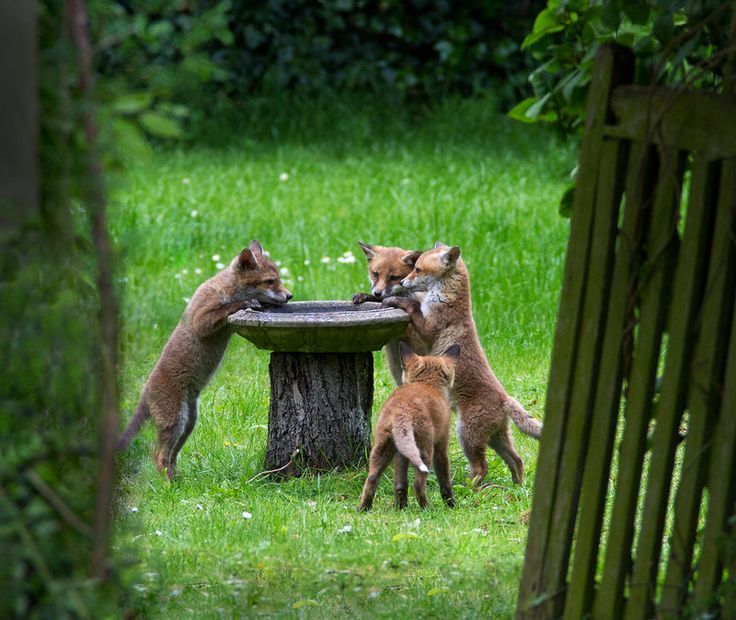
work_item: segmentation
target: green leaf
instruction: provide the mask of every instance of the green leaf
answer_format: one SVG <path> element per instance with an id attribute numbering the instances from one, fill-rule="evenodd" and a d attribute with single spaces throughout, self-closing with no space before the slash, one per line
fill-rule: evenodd
<path id="1" fill-rule="evenodd" d="M 555 13 L 549 9 L 545 9 L 537 15 L 532 32 L 526 36 L 521 46 L 521 49 L 526 49 L 549 34 L 564 30 L 564 25 L 559 22 Z"/>
<path id="2" fill-rule="evenodd" d="M 524 100 L 512 108 L 507 114 L 512 119 L 527 123 L 532 123 L 537 122 L 537 118 L 528 117 L 526 114 L 527 110 L 537 101 L 537 97 L 531 97 Z"/>
<path id="3" fill-rule="evenodd" d="M 649 18 L 650 10 L 647 2 L 642 2 L 640 1 L 636 2 L 629 0 L 623 3 L 623 10 L 627 17 L 635 24 L 646 24 Z"/>
<path id="4" fill-rule="evenodd" d="M 182 129 L 178 121 L 171 118 L 155 112 L 150 111 L 142 114 L 139 119 L 141 124 L 147 132 L 155 136 L 163 138 L 180 138 L 182 135 Z"/>
<path id="5" fill-rule="evenodd" d="M 299 609 L 304 607 L 308 607 L 319 606 L 318 602 L 312 599 L 303 599 L 294 603 L 292 606 L 293 609 Z"/>
<path id="6" fill-rule="evenodd" d="M 153 100 L 153 95 L 145 91 L 139 92 L 127 93 L 118 97 L 113 103 L 112 108 L 116 113 L 129 115 L 138 113 L 149 108 Z"/>
<path id="7" fill-rule="evenodd" d="M 408 533 L 400 533 L 393 536 L 392 539 L 393 542 L 396 542 L 407 539 L 415 539 L 420 537 L 415 533 L 411 532 L 406 532 Z"/>

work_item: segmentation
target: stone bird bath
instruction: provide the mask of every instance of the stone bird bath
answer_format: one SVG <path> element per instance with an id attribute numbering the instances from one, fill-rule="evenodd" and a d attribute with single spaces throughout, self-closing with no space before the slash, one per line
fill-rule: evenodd
<path id="1" fill-rule="evenodd" d="M 227 319 L 236 332 L 259 348 L 271 350 L 269 369 L 271 391 L 265 468 L 285 477 L 297 475 L 305 468 L 324 470 L 353 466 L 364 462 L 370 450 L 371 416 L 373 393 L 373 351 L 402 335 L 410 320 L 403 310 L 382 307 L 377 303 L 365 303 L 361 305 L 340 301 L 306 301 L 290 303 L 284 306 L 239 311 Z"/>

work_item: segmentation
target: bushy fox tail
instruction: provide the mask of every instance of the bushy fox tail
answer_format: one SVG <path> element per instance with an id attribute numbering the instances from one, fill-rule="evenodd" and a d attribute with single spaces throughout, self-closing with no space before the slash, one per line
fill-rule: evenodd
<path id="1" fill-rule="evenodd" d="M 118 439 L 116 446 L 119 451 L 125 450 L 128 446 L 133 438 L 150 414 L 148 406 L 146 402 L 145 395 L 140 400 L 133 416 L 128 423 L 124 431 Z"/>
<path id="2" fill-rule="evenodd" d="M 542 430 L 542 423 L 530 415 L 521 405 L 516 399 L 510 397 L 504 405 L 504 411 L 509 415 L 516 426 L 524 433 L 536 439 L 540 439 Z"/>
<path id="3" fill-rule="evenodd" d="M 418 447 L 415 440 L 414 433 L 411 423 L 406 420 L 398 419 L 394 421 L 392 433 L 393 439 L 397 449 L 404 456 L 421 472 L 428 473 L 429 469 L 422 460 Z"/>

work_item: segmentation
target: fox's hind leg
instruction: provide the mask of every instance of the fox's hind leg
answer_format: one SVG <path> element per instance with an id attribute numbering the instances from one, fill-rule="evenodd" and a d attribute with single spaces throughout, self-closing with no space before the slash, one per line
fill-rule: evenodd
<path id="1" fill-rule="evenodd" d="M 407 458 L 397 451 L 394 457 L 394 489 L 395 507 L 399 509 L 403 509 L 407 507 L 408 499 L 408 468 L 409 462 Z"/>
<path id="2" fill-rule="evenodd" d="M 421 508 L 426 508 L 429 504 L 426 492 L 426 488 L 428 472 L 419 470 L 418 468 L 415 468 L 414 487 L 414 492 L 418 503 Z M 423 449 L 420 445 L 420 455 L 423 463 L 429 463 L 433 462 L 432 446 L 430 445 L 427 449 Z"/>
<path id="3" fill-rule="evenodd" d="M 170 457 L 170 466 L 176 469 L 176 463 L 178 455 L 194 428 L 198 418 L 198 396 L 194 396 L 189 398 L 187 405 L 187 412 L 186 419 L 183 430 Z"/>
<path id="4" fill-rule="evenodd" d="M 476 489 L 480 486 L 488 471 L 488 467 L 486 457 L 486 445 L 485 441 L 479 441 L 478 437 L 481 433 L 462 422 L 460 417 L 458 417 L 458 433 L 459 439 L 466 457 L 470 464 L 470 475 L 473 487 Z"/>
<path id="5" fill-rule="evenodd" d="M 168 478 L 172 479 L 176 473 L 176 459 L 177 447 L 184 432 L 189 418 L 189 407 L 186 399 L 178 402 L 172 399 L 162 399 L 150 401 L 150 411 L 156 427 L 157 437 L 156 466 L 161 473 L 165 472 Z"/>
<path id="6" fill-rule="evenodd" d="M 492 436 L 489 442 L 490 447 L 500 455 L 507 465 L 511 473 L 514 484 L 521 484 L 524 479 L 524 465 L 522 460 L 515 448 L 512 437 L 511 430 L 507 424 Z"/>
<path id="7" fill-rule="evenodd" d="M 376 443 L 373 448 L 370 455 L 369 472 L 368 476 L 365 482 L 358 510 L 360 512 L 369 510 L 372 506 L 373 500 L 375 495 L 377 484 L 395 452 L 395 448 L 392 441 L 386 440 L 381 443 Z"/>
<path id="8" fill-rule="evenodd" d="M 452 487 L 449 458 L 446 444 L 435 445 L 434 462 L 434 466 L 440 488 L 441 495 L 446 505 L 451 508 L 455 506 L 455 502 Z"/>

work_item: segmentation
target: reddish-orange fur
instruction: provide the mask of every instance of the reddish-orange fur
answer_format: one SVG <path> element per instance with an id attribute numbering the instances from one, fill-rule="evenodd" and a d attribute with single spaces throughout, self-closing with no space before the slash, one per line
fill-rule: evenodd
<path id="1" fill-rule="evenodd" d="M 414 491 L 419 505 L 423 508 L 427 506 L 426 483 L 429 470 L 427 464 L 433 462 L 443 499 L 448 506 L 454 506 L 449 467 L 448 445 L 450 420 L 449 391 L 453 381 L 455 363 L 460 350 L 457 346 L 450 347 L 442 357 L 417 356 L 402 342 L 401 347 L 401 358 L 404 365 L 403 384 L 396 389 L 383 405 L 375 431 L 374 445 L 370 457 L 369 473 L 365 483 L 358 510 L 363 511 L 371 508 L 379 479 L 391 460 L 394 459 L 394 479 L 395 501 L 397 508 L 404 508 L 407 504 L 407 472 L 409 462 L 415 467 Z"/>
<path id="2" fill-rule="evenodd" d="M 422 301 L 403 297 L 384 299 L 384 304 L 405 309 L 409 313 L 417 333 L 435 353 L 454 343 L 459 344 L 462 350 L 451 395 L 459 413 L 458 426 L 459 438 L 471 466 L 471 473 L 476 483 L 480 483 L 487 473 L 486 448 L 490 446 L 503 458 L 509 468 L 514 482 L 523 482 L 524 472 L 523 462 L 515 449 L 508 422 L 509 418 L 525 433 L 538 439 L 541 434 L 542 424 L 528 414 L 518 402 L 507 393 L 491 369 L 478 337 L 472 313 L 469 277 L 458 248 L 440 245 L 422 254 L 415 262 L 414 269 L 401 283 L 410 292 L 425 292 Z"/>
<path id="3" fill-rule="evenodd" d="M 258 242 L 254 241 L 223 270 L 200 285 L 192 297 L 143 389 L 136 411 L 119 440 L 118 449 L 124 449 L 147 418 L 151 417 L 157 429 L 156 465 L 171 479 L 175 474 L 177 455 L 197 422 L 197 399 L 221 361 L 232 333 L 227 323 L 228 316 L 242 309 L 252 309 L 260 306 L 260 302 L 278 305 L 285 304 L 291 297 L 291 293 L 283 287 L 277 267 L 267 258 Z"/>

